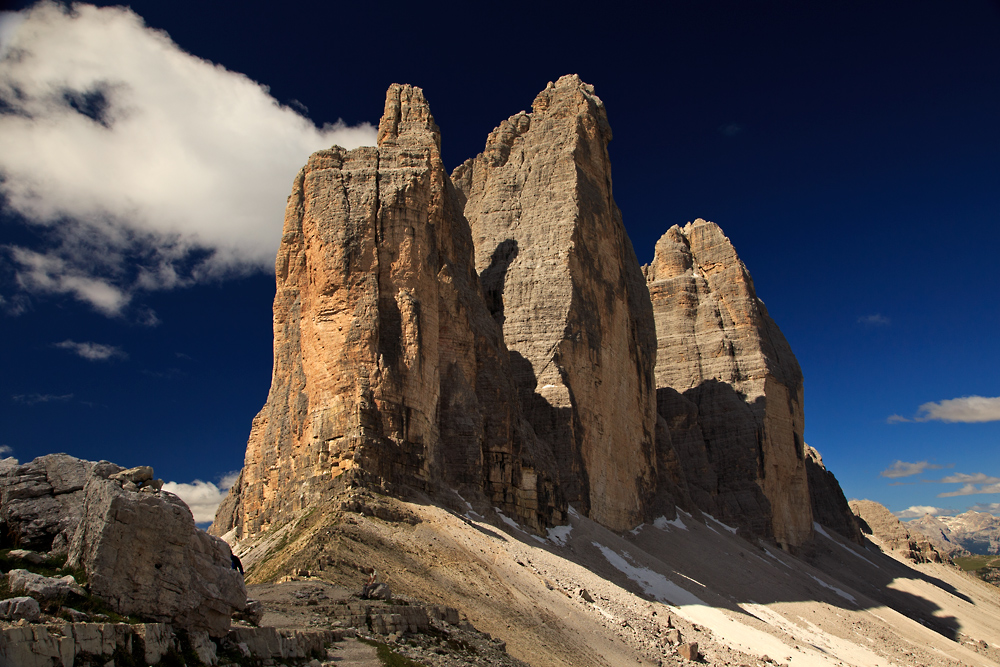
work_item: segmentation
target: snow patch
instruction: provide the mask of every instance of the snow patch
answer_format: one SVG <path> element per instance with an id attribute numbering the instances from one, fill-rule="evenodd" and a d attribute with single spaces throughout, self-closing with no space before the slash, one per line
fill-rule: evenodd
<path id="1" fill-rule="evenodd" d="M 705 605 L 702 600 L 660 574 L 644 567 L 637 567 L 629 563 L 624 557 L 613 550 L 597 542 L 591 542 L 595 547 L 599 549 L 609 563 L 641 587 L 645 593 L 662 602 L 674 605 Z"/>
<path id="2" fill-rule="evenodd" d="M 548 529 L 548 540 L 559 546 L 565 546 L 567 541 L 569 538 L 573 528 L 572 525 L 567 525 L 563 526 L 556 526 Z"/>
<path id="3" fill-rule="evenodd" d="M 673 520 L 667 520 L 663 515 L 654 520 L 653 526 L 661 530 L 666 530 L 670 527 L 677 528 L 683 530 L 688 530 L 687 526 L 685 525 L 680 516 L 677 517 Z"/>
<path id="4" fill-rule="evenodd" d="M 502 521 L 511 527 L 518 530 L 522 530 L 520 526 L 512 519 L 503 514 L 503 512 L 498 508 L 494 507 L 495 511 Z"/>
<path id="5" fill-rule="evenodd" d="M 829 535 L 823 527 L 815 521 L 813 524 L 814 530 L 833 542 L 838 546 L 856 557 L 865 561 L 878 569 L 880 569 L 878 565 L 861 555 L 849 547 L 843 544 Z"/>
<path id="6" fill-rule="evenodd" d="M 735 535 L 738 529 L 727 525 L 715 518 L 711 515 L 707 513 L 703 513 L 705 517 L 709 519 L 715 523 L 719 526 L 731 533 Z"/>
<path id="7" fill-rule="evenodd" d="M 850 594 L 837 587 L 833 586 L 810 574 L 810 577 L 822 586 L 833 591 L 840 596 L 856 604 L 856 598 Z"/>

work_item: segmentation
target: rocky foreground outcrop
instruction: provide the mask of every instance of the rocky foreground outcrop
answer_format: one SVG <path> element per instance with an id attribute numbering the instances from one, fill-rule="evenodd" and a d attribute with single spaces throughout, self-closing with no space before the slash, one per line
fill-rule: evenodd
<path id="1" fill-rule="evenodd" d="M 87 582 L 85 590 L 70 577 L 57 580 L 16 568 L 6 575 L 12 592 L 22 592 L 58 609 L 57 602 L 94 596 L 115 613 L 170 623 L 178 628 L 213 636 L 226 635 L 232 613 L 243 608 L 247 598 L 242 576 L 232 568 L 230 549 L 225 542 L 197 529 L 191 511 L 176 495 L 160 490 L 163 481 L 154 479 L 151 467 L 125 469 L 108 462 L 89 462 L 63 454 L 52 454 L 23 465 L 9 464 L 0 473 L 0 525 L 4 538 L 19 546 L 34 549 L 8 553 L 36 563 L 65 554 L 67 568 L 83 569 Z"/>
<path id="2" fill-rule="evenodd" d="M 657 245 L 652 265 L 640 268 L 613 197 L 607 146 L 611 133 L 604 105 L 590 86 L 572 74 L 550 84 L 536 97 L 531 112 L 513 115 L 490 134 L 483 152 L 447 175 L 440 160 L 440 133 L 420 88 L 390 86 L 376 147 L 317 151 L 296 178 L 288 204 L 276 268 L 274 369 L 268 401 L 253 422 L 242 474 L 217 513 L 211 532 L 238 540 L 262 533 L 358 484 L 392 494 L 415 490 L 455 505 L 461 498 L 482 512 L 491 507 L 538 532 L 566 521 L 567 505 L 619 532 L 661 516 L 675 518 L 675 506 L 708 513 L 744 531 L 794 548 L 812 539 L 814 518 L 858 539 L 835 479 L 820 466 L 810 474 L 803 434 L 803 381 L 794 355 L 754 290 L 749 274 L 720 228 L 703 220 L 670 229 Z"/>

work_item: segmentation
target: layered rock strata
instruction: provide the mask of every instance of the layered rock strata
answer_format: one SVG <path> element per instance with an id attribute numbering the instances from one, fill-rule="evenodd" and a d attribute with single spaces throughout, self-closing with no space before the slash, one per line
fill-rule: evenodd
<path id="1" fill-rule="evenodd" d="M 660 459 L 675 458 L 680 469 L 676 477 L 685 479 L 694 504 L 727 523 L 743 527 L 753 534 L 772 536 L 781 544 L 800 545 L 811 539 L 812 516 L 805 460 L 802 374 L 789 345 L 755 293 L 752 278 L 718 225 L 699 219 L 682 227 L 672 226 L 656 244 L 653 262 L 644 267 L 654 314 L 658 346 L 655 370 L 658 412 L 667 424 L 657 447 Z"/>
<path id="2" fill-rule="evenodd" d="M 561 520 L 565 505 L 537 461 L 545 455 L 521 414 L 502 333 L 484 302 L 475 270 L 472 240 L 459 197 L 441 163 L 439 132 L 420 88 L 394 84 L 388 92 L 376 146 L 347 151 L 337 147 L 315 153 L 297 176 L 288 202 L 281 245 L 277 256 L 274 313 L 274 369 L 269 399 L 254 421 L 241 476 L 211 528 L 220 534 L 235 528 L 239 537 L 255 534 L 328 497 L 335 490 L 357 482 L 393 491 L 407 486 L 433 494 L 455 489 L 466 499 L 486 501 L 535 529 Z"/>
<path id="3" fill-rule="evenodd" d="M 572 74 L 550 84 L 534 100 L 531 115 L 523 112 L 509 118 L 490 134 L 484 152 L 457 168 L 451 177 L 465 197 L 464 213 L 472 228 L 477 268 L 492 315 L 503 328 L 522 405 L 536 433 L 553 447 L 561 490 L 595 520 L 613 529 L 626 530 L 641 522 L 656 483 L 655 442 L 656 412 L 652 370 L 656 349 L 652 312 L 642 273 L 612 196 L 610 161 L 606 147 L 612 135 L 604 106 L 591 87 Z"/>

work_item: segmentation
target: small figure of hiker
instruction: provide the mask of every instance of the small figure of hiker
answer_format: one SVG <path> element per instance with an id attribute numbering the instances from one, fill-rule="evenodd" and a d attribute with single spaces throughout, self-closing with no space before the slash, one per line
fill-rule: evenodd
<path id="1" fill-rule="evenodd" d="M 241 575 L 244 575 L 244 569 L 242 565 L 241 561 L 237 555 L 231 553 L 231 564 L 233 570 L 238 570 Z"/>
<path id="2" fill-rule="evenodd" d="M 361 587 L 361 598 L 365 600 L 370 600 L 375 592 L 375 591 L 381 584 L 378 583 L 378 570 L 372 568 L 371 574 L 368 575 L 368 583 Z"/>

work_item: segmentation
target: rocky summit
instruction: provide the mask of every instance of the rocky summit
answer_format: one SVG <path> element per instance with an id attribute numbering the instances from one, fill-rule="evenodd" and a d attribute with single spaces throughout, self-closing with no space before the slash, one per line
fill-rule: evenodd
<path id="1" fill-rule="evenodd" d="M 292 184 L 276 266 L 273 378 L 268 401 L 254 420 L 242 474 L 219 510 L 211 532 L 238 540 L 265 533 L 355 487 L 405 497 L 415 493 L 456 508 L 494 511 L 542 535 L 575 511 L 613 530 L 625 531 L 658 517 L 675 518 L 677 509 L 713 516 L 742 531 L 795 549 L 811 541 L 815 519 L 857 541 L 861 536 L 837 482 L 803 441 L 803 379 L 790 347 L 754 290 L 750 275 L 718 225 L 702 220 L 670 228 L 656 245 L 653 263 L 640 267 L 613 196 L 608 144 L 612 135 L 605 108 L 592 87 L 571 74 L 544 88 L 527 111 L 507 118 L 488 136 L 484 151 L 447 174 L 440 156 L 441 134 L 420 88 L 394 84 L 388 91 L 376 147 L 322 150 L 312 155 Z"/>

